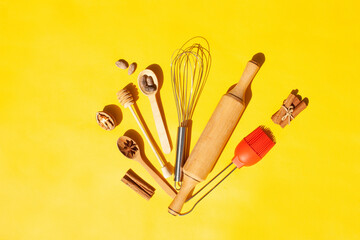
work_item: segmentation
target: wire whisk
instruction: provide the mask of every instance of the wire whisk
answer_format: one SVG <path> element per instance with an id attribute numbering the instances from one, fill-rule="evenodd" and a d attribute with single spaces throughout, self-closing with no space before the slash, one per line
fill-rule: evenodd
<path id="1" fill-rule="evenodd" d="M 179 123 L 177 141 L 177 147 L 174 178 L 176 189 L 181 185 L 182 171 L 182 167 L 188 155 L 187 139 L 186 139 L 188 128 L 196 106 L 209 74 L 211 63 L 210 46 L 206 39 L 202 37 L 194 37 L 186 42 L 182 47 L 174 52 L 171 61 L 171 75 L 173 92 L 177 109 L 178 119 Z M 198 43 L 200 40 L 205 43 L 205 47 Z"/>

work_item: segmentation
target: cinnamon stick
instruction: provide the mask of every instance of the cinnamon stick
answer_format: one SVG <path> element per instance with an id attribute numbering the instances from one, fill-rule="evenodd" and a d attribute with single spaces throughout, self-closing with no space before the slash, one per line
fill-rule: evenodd
<path id="1" fill-rule="evenodd" d="M 298 105 L 299 105 L 299 104 L 301 101 L 298 96 L 296 96 L 293 101 L 292 104 L 294 108 Z"/>
<path id="2" fill-rule="evenodd" d="M 302 111 L 306 108 L 308 103 L 308 99 L 306 98 L 302 99 L 302 98 L 299 94 L 298 96 L 298 91 L 299 90 L 295 89 L 290 94 L 286 100 L 284 100 L 283 104 L 281 107 L 271 118 L 275 124 L 278 124 L 283 128 L 287 125 Z"/>
<path id="3" fill-rule="evenodd" d="M 121 180 L 123 182 L 136 192 L 141 196 L 147 200 L 149 200 L 153 195 L 155 191 L 155 188 L 153 187 L 136 174 L 132 169 L 129 169 Z"/>
<path id="4" fill-rule="evenodd" d="M 129 169 L 126 174 L 126 176 L 127 176 L 131 179 L 139 186 L 145 191 L 150 194 L 154 192 L 155 190 L 154 188 L 142 179 L 131 169 Z"/>
<path id="5" fill-rule="evenodd" d="M 285 115 L 286 111 L 284 108 L 280 108 L 271 118 L 275 124 L 280 124 L 281 120 L 282 122 L 281 118 Z M 286 100 L 285 100 L 283 105 L 287 108 L 291 107 L 290 106 L 293 102 L 296 97 L 294 94 L 290 93 L 290 94 Z"/>
<path id="6" fill-rule="evenodd" d="M 295 108 L 291 115 L 293 118 L 293 119 L 302 111 L 307 107 L 307 105 L 305 101 L 301 101 Z M 288 125 L 289 121 L 289 120 L 287 117 L 285 120 L 281 121 L 279 125 L 283 128 L 287 125 Z M 290 121 L 292 121 L 291 118 Z"/>

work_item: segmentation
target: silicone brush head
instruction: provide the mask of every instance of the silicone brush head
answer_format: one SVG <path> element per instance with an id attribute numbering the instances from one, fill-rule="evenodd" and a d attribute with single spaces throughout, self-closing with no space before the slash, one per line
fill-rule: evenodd
<path id="1" fill-rule="evenodd" d="M 235 155 L 232 161 L 239 169 L 243 166 L 250 166 L 260 161 L 275 144 L 275 139 L 270 130 L 264 128 L 264 127 L 260 126 L 243 139 L 237 146 L 235 150 Z"/>

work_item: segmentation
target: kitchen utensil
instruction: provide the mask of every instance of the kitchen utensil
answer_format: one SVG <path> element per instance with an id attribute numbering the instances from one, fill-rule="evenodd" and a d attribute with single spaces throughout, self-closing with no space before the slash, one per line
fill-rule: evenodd
<path id="1" fill-rule="evenodd" d="M 236 166 L 224 177 L 212 188 L 198 200 L 188 212 L 180 214 L 178 215 L 183 216 L 189 214 L 202 199 L 203 199 L 221 183 L 236 169 L 245 166 L 249 166 L 253 165 L 262 159 L 267 153 L 275 144 L 275 139 L 270 130 L 266 129 L 262 125 L 252 132 L 240 142 L 237 146 L 235 150 L 235 154 L 233 158 L 231 163 L 226 167 L 195 194 L 189 199 L 187 201 L 193 198 L 214 180 L 222 173 L 233 164 Z"/>
<path id="2" fill-rule="evenodd" d="M 141 92 L 148 97 L 150 102 L 157 131 L 160 141 L 162 149 L 164 153 L 168 154 L 172 151 L 171 150 L 169 139 L 165 128 L 164 122 L 162 118 L 156 98 L 156 94 L 158 91 L 158 80 L 155 74 L 152 70 L 148 69 L 144 69 L 138 76 L 138 85 Z M 153 91 L 149 91 L 146 87 L 147 81 L 150 77 L 151 79 L 153 88 L 150 88 L 154 90 Z M 145 80 L 145 84 L 144 86 L 144 82 Z"/>
<path id="3" fill-rule="evenodd" d="M 254 60 L 255 55 L 252 60 L 248 62 L 239 82 L 227 93 L 222 97 L 196 144 L 185 164 L 183 170 L 184 175 L 181 188 L 177 195 L 170 205 L 168 209 L 171 214 L 175 215 L 179 214 L 184 203 L 190 193 L 198 183 L 205 180 L 207 176 L 213 168 L 216 162 L 227 142 L 238 122 L 245 108 L 244 100 L 245 98 L 245 92 L 251 81 L 252 81 L 261 65 Z"/>
<path id="4" fill-rule="evenodd" d="M 178 121 L 179 125 L 177 135 L 177 146 L 174 179 L 176 188 L 179 186 L 182 179 L 182 167 L 188 155 L 189 149 L 186 148 L 188 139 L 187 138 L 189 123 L 194 113 L 195 108 L 208 76 L 211 64 L 211 56 L 209 50 L 209 45 L 205 38 L 199 37 L 188 40 L 178 51 L 177 49 L 174 53 L 171 62 L 171 75 L 173 92 L 176 104 L 178 116 Z M 203 40 L 207 43 L 205 48 L 200 43 L 195 43 L 191 45 L 189 43 L 198 40 Z"/>
<path id="5" fill-rule="evenodd" d="M 132 107 L 134 103 L 133 97 L 131 93 L 126 89 L 122 89 L 117 93 L 117 97 L 119 101 L 124 107 L 129 109 L 144 135 L 148 142 L 151 148 L 159 162 L 160 163 L 162 172 L 164 177 L 167 178 L 171 176 L 171 171 L 168 169 L 166 161 L 162 160 L 159 155 L 155 149 L 144 128 L 142 124 L 137 116 L 134 111 Z"/>
<path id="6" fill-rule="evenodd" d="M 123 136 L 118 139 L 117 144 L 118 147 L 120 151 L 124 156 L 128 158 L 136 161 L 140 163 L 148 172 L 164 191 L 172 198 L 174 198 L 176 194 L 176 190 L 164 179 L 161 176 L 156 170 L 151 163 L 142 159 L 139 148 L 135 141 L 130 138 L 126 136 Z"/>

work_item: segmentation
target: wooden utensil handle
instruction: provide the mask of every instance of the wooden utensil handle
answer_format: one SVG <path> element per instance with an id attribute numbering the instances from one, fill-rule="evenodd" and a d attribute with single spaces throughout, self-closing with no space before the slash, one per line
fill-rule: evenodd
<path id="1" fill-rule="evenodd" d="M 149 96 L 149 98 L 153 114 L 156 127 L 160 141 L 161 146 L 164 153 L 169 154 L 171 151 L 170 143 L 169 140 L 165 127 L 163 119 L 161 115 L 157 101 L 155 95 L 151 95 L 153 96 Z"/>
<path id="2" fill-rule="evenodd" d="M 180 191 L 178 193 L 168 208 L 168 212 L 173 215 L 175 216 L 179 215 L 183 205 L 192 191 L 199 182 L 185 175 L 184 176 Z"/>
<path id="3" fill-rule="evenodd" d="M 145 137 L 151 148 L 155 155 L 161 166 L 162 167 L 166 166 L 165 165 L 165 163 L 160 157 L 152 143 L 147 133 L 142 125 L 142 124 L 137 116 L 131 106 L 130 105 L 129 109 L 131 112 L 138 125 Z"/>
<path id="4" fill-rule="evenodd" d="M 256 62 L 252 61 L 249 61 L 246 66 L 242 75 L 239 81 L 235 87 L 227 93 L 235 96 L 243 100 L 244 100 L 245 96 L 245 93 L 247 88 L 257 73 L 259 69 L 259 67 Z"/>
<path id="5" fill-rule="evenodd" d="M 160 174 L 145 162 L 144 160 L 140 159 L 138 161 L 148 172 L 152 177 L 167 194 L 172 198 L 174 198 L 175 197 L 177 193 L 176 191 Z"/>

